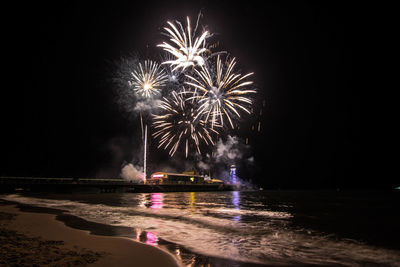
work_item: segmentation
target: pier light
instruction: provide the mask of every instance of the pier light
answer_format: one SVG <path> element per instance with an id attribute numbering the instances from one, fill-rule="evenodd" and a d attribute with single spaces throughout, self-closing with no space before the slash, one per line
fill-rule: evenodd
<path id="1" fill-rule="evenodd" d="M 235 165 L 231 165 L 230 172 L 230 180 L 231 184 L 236 184 L 237 182 L 236 167 Z"/>

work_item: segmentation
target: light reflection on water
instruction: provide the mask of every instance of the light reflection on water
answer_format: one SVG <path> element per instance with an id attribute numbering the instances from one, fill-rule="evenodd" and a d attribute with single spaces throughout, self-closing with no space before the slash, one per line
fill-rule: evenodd
<path id="1" fill-rule="evenodd" d="M 153 246 L 157 246 L 158 244 L 158 237 L 154 234 L 151 232 L 147 232 L 146 235 L 146 244 L 152 245 Z"/>
<path id="2" fill-rule="evenodd" d="M 150 196 L 150 204 L 149 208 L 154 210 L 158 210 L 163 208 L 163 193 L 151 193 Z M 157 246 L 158 244 L 158 237 L 155 233 L 148 231 L 146 233 L 146 244 L 152 245 L 153 246 Z M 145 204 L 144 206 L 146 207 L 149 206 Z"/>
<path id="3" fill-rule="evenodd" d="M 142 194 L 139 204 L 139 206 L 149 208 L 153 210 L 159 210 L 164 208 L 164 202 L 163 204 L 164 197 L 164 193 L 151 193 L 147 194 Z M 156 233 L 151 231 L 146 231 L 145 239 L 142 235 L 142 232 L 139 228 L 136 232 L 136 241 L 143 241 L 147 244 L 154 246 L 158 246 L 158 237 Z M 195 192 L 190 192 L 189 195 L 184 195 L 189 199 L 184 201 L 184 203 L 188 203 L 192 214 L 196 213 L 196 201 Z M 231 202 L 233 209 L 240 211 L 240 193 L 237 191 L 232 191 Z M 241 220 L 241 215 L 239 214 L 232 217 L 232 221 L 237 222 Z M 178 247 L 175 251 L 177 257 L 179 258 L 180 253 L 180 249 Z"/>
<path id="4" fill-rule="evenodd" d="M 189 251 L 203 255 L 207 255 L 240 261 L 253 262 L 268 264 L 276 263 L 285 265 L 310 264 L 322 265 L 326 263 L 341 265 L 360 265 L 357 263 L 392 265 L 396 262 L 400 262 L 400 258 L 397 253 L 380 247 L 375 247 L 350 239 L 340 239 L 335 236 L 335 232 L 328 233 L 318 230 L 317 226 L 324 227 L 325 223 L 320 219 L 325 217 L 331 220 L 341 215 L 345 223 L 357 218 L 350 213 L 346 213 L 346 218 L 339 213 L 345 205 L 338 209 L 338 197 L 322 195 L 305 196 L 295 192 L 290 192 L 283 195 L 279 192 L 252 193 L 232 191 L 224 192 L 151 193 L 87 195 L 46 198 L 42 195 L 37 197 L 28 197 L 17 195 L 9 195 L 6 199 L 17 202 L 67 210 L 71 214 L 88 220 L 111 225 L 135 228 L 136 234 L 131 235 L 133 239 L 150 245 L 163 247 L 166 240 L 172 244 L 169 250 L 184 261 L 187 266 L 202 266 L 198 258 L 188 257 Z M 362 203 L 363 202 L 343 202 L 347 205 Z M 317 211 L 321 211 L 317 216 L 310 216 Z M 334 205 L 329 210 L 326 205 Z M 315 228 L 310 227 L 314 224 Z"/>
<path id="5" fill-rule="evenodd" d="M 232 203 L 234 207 L 234 209 L 239 210 L 240 210 L 240 196 L 238 191 L 232 191 Z M 241 215 L 237 215 L 233 217 L 233 220 L 236 221 L 240 221 L 241 219 Z"/>
<path id="6" fill-rule="evenodd" d="M 151 204 L 150 208 L 156 210 L 161 209 L 163 206 L 163 193 L 152 193 L 150 202 Z"/>
<path id="7" fill-rule="evenodd" d="M 195 200 L 195 192 L 190 192 L 190 201 L 189 205 L 191 208 L 191 212 L 194 213 L 196 209 Z"/>

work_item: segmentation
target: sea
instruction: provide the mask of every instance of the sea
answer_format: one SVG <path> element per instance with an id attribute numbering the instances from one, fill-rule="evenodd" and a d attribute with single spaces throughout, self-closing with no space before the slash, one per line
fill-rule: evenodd
<path id="1" fill-rule="evenodd" d="M 2 194 L 0 198 L 17 203 L 22 210 L 56 213 L 57 219 L 65 222 L 68 226 L 89 231 L 93 234 L 123 236 L 169 251 L 186 266 L 362 266 L 400 266 L 400 218 L 399 214 L 400 192 L 390 191 L 265 191 L 188 192 L 148 193 L 129 193 L 21 194 Z"/>

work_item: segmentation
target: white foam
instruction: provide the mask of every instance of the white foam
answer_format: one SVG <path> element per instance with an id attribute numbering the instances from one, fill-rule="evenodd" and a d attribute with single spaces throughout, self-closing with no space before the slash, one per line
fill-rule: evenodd
<path id="1" fill-rule="evenodd" d="M 354 266 L 361 263 L 396 266 L 400 259 L 398 252 L 382 248 L 378 248 L 350 240 L 334 240 L 329 237 L 318 234 L 303 229 L 295 231 L 284 224 L 273 224 L 270 220 L 281 220 L 286 223 L 293 215 L 283 212 L 247 210 L 241 210 L 234 208 L 222 208 L 217 206 L 213 209 L 208 204 L 197 207 L 178 208 L 172 205 L 158 209 L 147 208 L 145 204 L 139 201 L 138 205 L 133 207 L 126 206 L 122 207 L 99 204 L 89 204 L 77 201 L 45 199 L 22 196 L 16 194 L 3 196 L 3 199 L 20 203 L 66 210 L 71 214 L 90 221 L 118 226 L 127 226 L 142 230 L 147 230 L 159 238 L 181 245 L 200 254 L 226 258 L 241 261 L 260 263 L 268 263 L 275 262 L 283 264 L 326 264 Z M 257 216 L 261 219 L 250 223 L 244 223 L 239 220 L 243 215 L 250 216 Z M 216 217 L 212 213 L 232 216 L 232 218 Z"/>

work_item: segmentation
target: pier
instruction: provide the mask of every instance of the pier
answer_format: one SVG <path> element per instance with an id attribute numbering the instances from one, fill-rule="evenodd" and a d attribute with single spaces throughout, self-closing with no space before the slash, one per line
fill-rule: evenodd
<path id="1" fill-rule="evenodd" d="M 194 184 L 189 183 L 185 184 L 164 184 L 160 185 L 140 184 L 127 181 L 123 179 L 119 179 L 75 178 L 54 178 L 32 177 L 0 177 L 0 193 L 25 192 L 43 192 L 66 193 L 106 193 L 125 192 L 134 193 L 157 192 L 185 192 L 208 191 L 228 191 L 233 190 L 232 186 L 223 184 L 212 184 L 208 183 Z"/>

